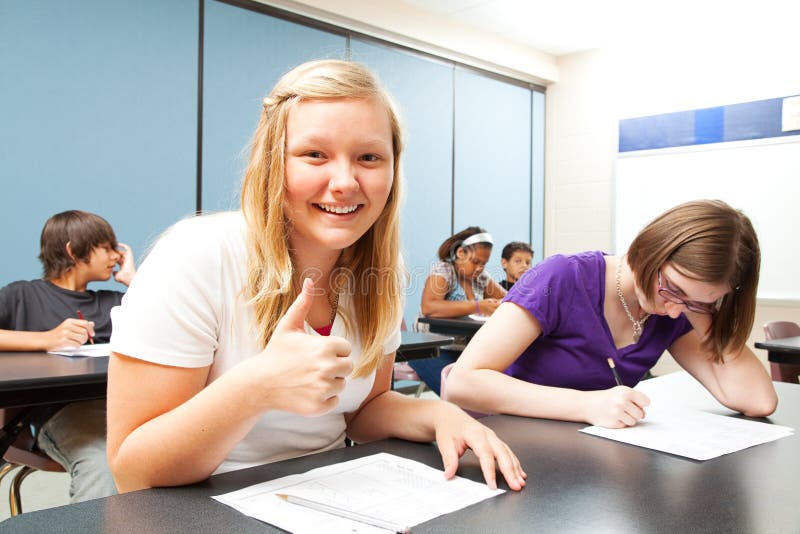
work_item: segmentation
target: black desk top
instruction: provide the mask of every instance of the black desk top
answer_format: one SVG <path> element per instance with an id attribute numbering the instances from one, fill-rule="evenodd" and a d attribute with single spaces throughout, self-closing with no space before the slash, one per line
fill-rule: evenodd
<path id="1" fill-rule="evenodd" d="M 37 405 L 103 398 L 106 394 L 108 357 L 68 357 L 39 352 L 0 352 L 0 408 L 8 407 Z M 432 352 L 444 345 L 452 343 L 452 338 L 435 334 L 407 332 L 402 332 L 402 340 L 398 352 L 408 352 L 410 358 L 436 356 Z"/>
<path id="2" fill-rule="evenodd" d="M 67 357 L 38 352 L 0 352 L 0 407 L 25 406 L 101 398 L 105 397 L 107 379 L 108 357 L 91 358 L 87 357 Z"/>
<path id="3" fill-rule="evenodd" d="M 473 320 L 467 316 L 462 317 L 450 318 L 428 317 L 419 317 L 417 322 L 429 324 L 431 332 L 439 333 L 449 335 L 466 336 L 470 337 L 476 333 L 485 322 Z"/>
<path id="4" fill-rule="evenodd" d="M 784 338 L 761 342 L 757 342 L 753 345 L 758 348 L 770 350 L 774 350 L 791 353 L 796 353 L 800 354 L 800 336 Z"/>
<path id="5" fill-rule="evenodd" d="M 800 336 L 793 337 L 770 340 L 770 341 L 757 342 L 753 345 L 757 348 L 768 350 L 768 359 L 770 362 L 790 364 L 800 364 Z"/>
<path id="6" fill-rule="evenodd" d="M 452 344 L 455 341 L 453 337 L 432 333 L 401 331 L 401 344 L 397 351 L 396 357 L 397 361 L 407 361 L 411 360 L 435 357 L 439 355 L 439 349 L 444 346 Z"/>
<path id="7" fill-rule="evenodd" d="M 796 435 L 703 462 L 699 462 L 577 432 L 582 424 L 494 415 L 482 420 L 514 448 L 529 476 L 528 485 L 521 493 L 510 492 L 411 528 L 414 533 L 453 532 L 502 533 L 559 532 L 670 533 L 674 532 L 713 533 L 745 532 L 754 534 L 798 531 L 798 496 L 800 492 L 800 437 Z M 441 469 L 441 460 L 435 445 L 386 440 L 219 475 L 199 484 L 186 487 L 148 490 L 25 514 L 0 523 L 0 530 L 18 533 L 65 532 L 93 533 L 110 532 L 143 534 L 169 532 L 279 532 L 278 529 L 241 514 L 208 497 L 298 472 L 383 451 L 403 456 Z M 800 428 L 800 385 L 775 383 L 781 403 L 769 422 Z M 476 459 L 468 451 L 457 474 L 475 480 L 483 480 Z"/>

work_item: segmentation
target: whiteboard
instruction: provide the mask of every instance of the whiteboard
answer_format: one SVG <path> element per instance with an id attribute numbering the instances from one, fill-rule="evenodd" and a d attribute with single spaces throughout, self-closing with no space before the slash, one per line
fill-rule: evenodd
<path id="1" fill-rule="evenodd" d="M 719 199 L 744 212 L 751 220 L 758 235 L 762 254 L 758 298 L 800 302 L 800 153 L 800 136 L 785 137 L 622 153 L 618 154 L 615 175 L 614 224 L 615 250 L 620 253 L 625 251 L 640 229 L 662 212 L 682 202 L 703 198 Z"/>

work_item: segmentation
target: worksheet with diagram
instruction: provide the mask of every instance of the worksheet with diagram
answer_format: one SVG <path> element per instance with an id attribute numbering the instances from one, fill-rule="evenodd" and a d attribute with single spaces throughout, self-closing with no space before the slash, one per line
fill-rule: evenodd
<path id="1" fill-rule="evenodd" d="M 281 494 L 294 496 L 410 527 L 492 497 L 502 494 L 504 490 L 491 490 L 484 484 L 458 477 L 446 481 L 443 471 L 412 460 L 385 453 L 374 455 L 315 469 L 302 474 L 292 475 L 252 486 L 213 498 L 252 517 L 295 533 L 343 532 L 352 533 L 386 533 L 387 530 L 286 502 L 276 495 Z"/>

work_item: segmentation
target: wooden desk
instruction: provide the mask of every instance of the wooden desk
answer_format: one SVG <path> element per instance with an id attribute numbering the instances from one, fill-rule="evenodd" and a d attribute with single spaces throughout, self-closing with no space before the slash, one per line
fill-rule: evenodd
<path id="1" fill-rule="evenodd" d="M 510 492 L 411 528 L 414 533 L 529 533 L 602 532 L 627 533 L 729 533 L 768 534 L 798 531 L 798 497 L 800 490 L 800 437 L 795 435 L 707 461 L 699 462 L 580 433 L 581 424 L 504 416 L 493 416 L 481 419 L 511 445 L 520 458 L 529 476 L 527 488 L 518 493 Z M 0 523 L 0 530 L 23 534 L 44 532 L 119 533 L 147 534 L 173 532 L 211 533 L 226 532 L 282 532 L 212 500 L 213 496 L 286 475 L 383 451 L 403 456 L 441 469 L 441 460 L 435 445 L 386 440 L 219 475 L 193 486 L 148 490 L 25 514 Z M 800 429 L 800 385 L 775 383 L 781 401 L 778 410 L 768 421 Z M 458 474 L 474 480 L 483 480 L 476 460 L 469 452 L 463 459 Z"/>
<path id="2" fill-rule="evenodd" d="M 450 318 L 422 317 L 418 318 L 418 322 L 428 324 L 431 332 L 447 335 L 460 336 L 470 338 L 483 326 L 484 322 L 476 321 L 466 316 L 464 317 Z"/>
<path id="3" fill-rule="evenodd" d="M 452 344 L 455 341 L 453 337 L 433 333 L 413 332 L 403 331 L 401 334 L 401 344 L 396 353 L 396 361 L 407 361 L 420 359 L 439 357 L 441 347 Z"/>
<path id="4" fill-rule="evenodd" d="M 773 363 L 800 365 L 800 336 L 797 337 L 783 338 L 769 341 L 757 342 L 753 345 L 757 348 L 768 350 L 768 360 Z"/>

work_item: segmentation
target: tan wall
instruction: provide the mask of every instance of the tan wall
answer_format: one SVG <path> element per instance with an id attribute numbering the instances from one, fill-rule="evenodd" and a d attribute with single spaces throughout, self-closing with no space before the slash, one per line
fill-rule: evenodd
<path id="1" fill-rule="evenodd" d="M 557 253 L 569 253 L 597 249 L 612 252 L 612 200 L 613 166 L 616 155 L 617 135 L 617 116 L 613 105 L 612 90 L 605 67 L 607 56 L 601 50 L 559 57 L 560 82 L 548 86 L 546 102 L 545 219 L 545 257 Z"/>
<path id="2" fill-rule="evenodd" d="M 753 330 L 746 344 L 764 364 L 769 369 L 766 350 L 754 348 L 754 342 L 765 340 L 763 329 L 763 325 L 770 321 L 792 321 L 800 324 L 800 307 L 783 305 L 767 304 L 760 304 L 757 309 Z M 653 374 L 660 375 L 681 369 L 678 365 L 667 352 L 653 369 Z"/>

